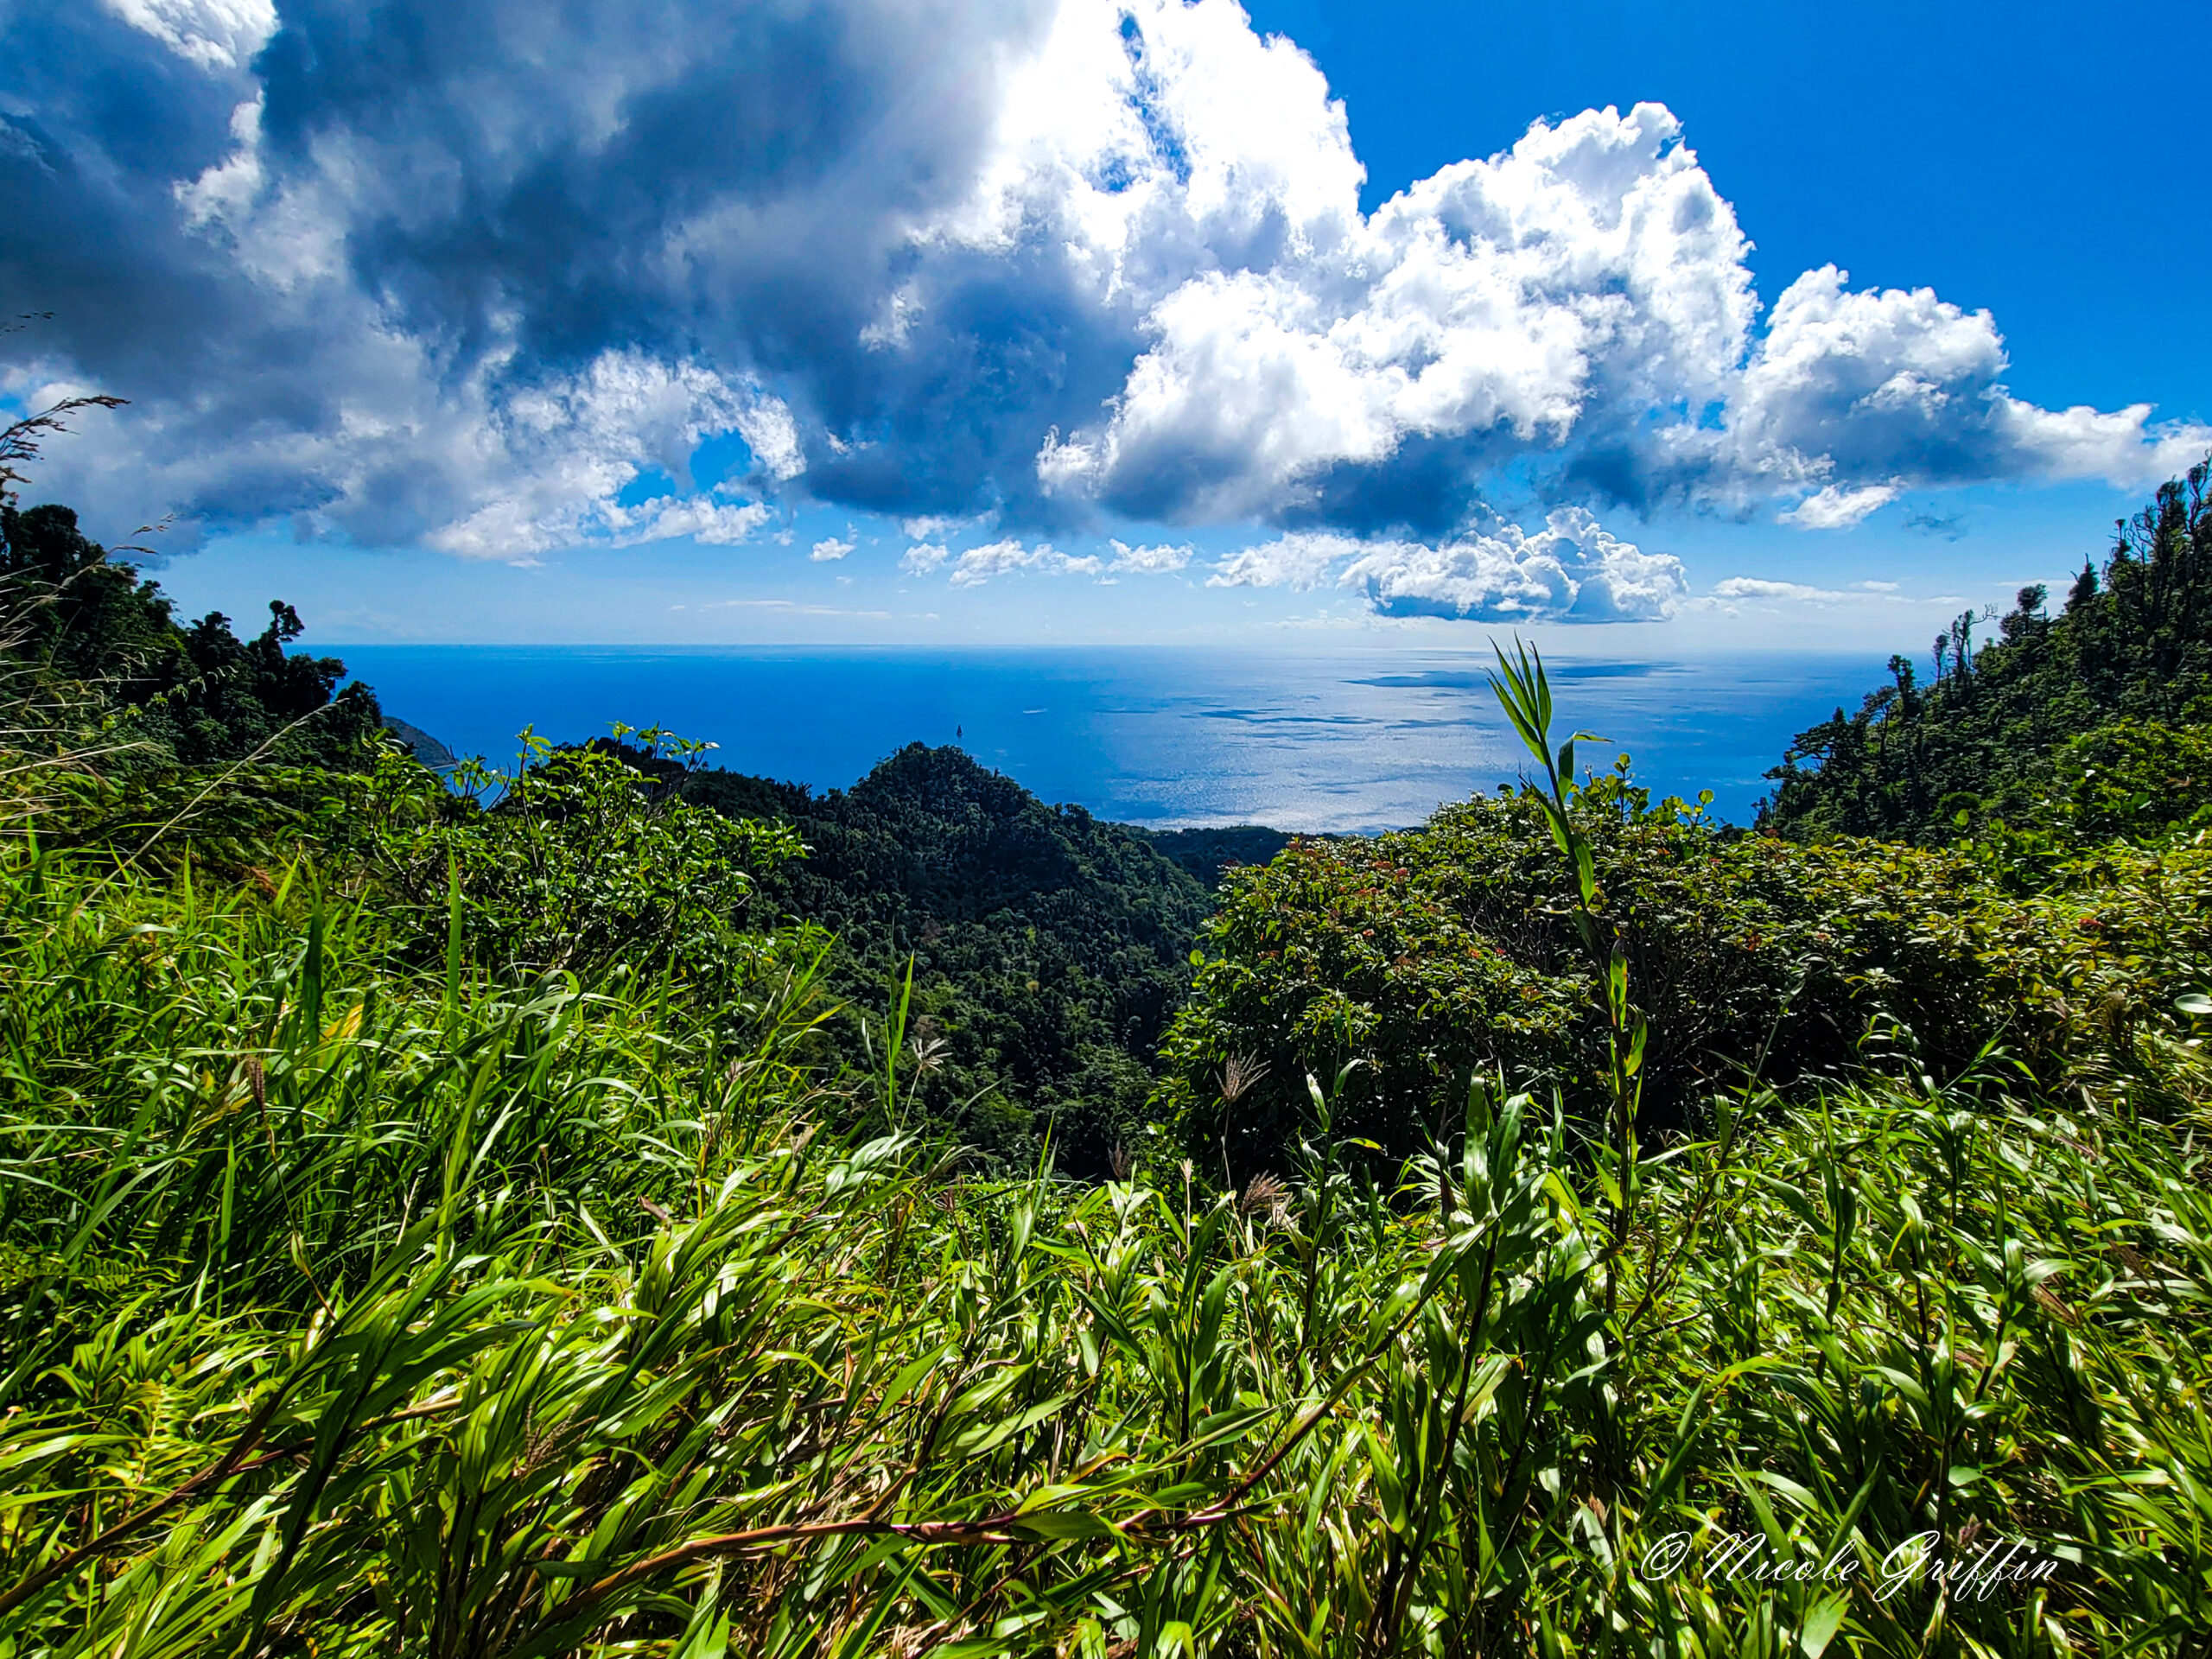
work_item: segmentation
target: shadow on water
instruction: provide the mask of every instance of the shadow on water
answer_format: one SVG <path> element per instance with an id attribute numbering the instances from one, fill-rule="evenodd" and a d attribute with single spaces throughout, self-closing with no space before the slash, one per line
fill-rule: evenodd
<path id="1" fill-rule="evenodd" d="M 1682 664 L 1663 662 L 1621 662 L 1550 663 L 1545 664 L 1549 679 L 1558 681 L 1644 678 L 1684 672 Z M 1487 672 L 1454 670 L 1370 677 L 1348 683 L 1385 689 L 1430 689 L 1490 691 Z"/>

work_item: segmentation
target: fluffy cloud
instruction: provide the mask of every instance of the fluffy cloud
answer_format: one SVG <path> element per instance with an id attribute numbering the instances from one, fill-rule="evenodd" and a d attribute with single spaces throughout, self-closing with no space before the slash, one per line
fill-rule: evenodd
<path id="1" fill-rule="evenodd" d="M 515 0 L 105 0 L 99 6 L 13 8 L 0 26 L 0 307 L 61 315 L 12 340 L 0 391 L 21 403 L 92 385 L 132 396 L 135 407 L 54 454 L 47 486 L 135 523 L 167 507 L 214 525 L 289 517 L 302 532 L 521 559 L 575 540 L 751 535 L 776 501 L 804 497 L 907 519 L 910 573 L 961 529 L 1058 534 L 1103 514 L 1161 523 L 1268 522 L 1285 534 L 1217 570 L 1218 579 L 1347 580 L 1383 609 L 1465 615 L 1659 614 L 1681 594 L 1680 569 L 1571 518 L 1530 535 L 1497 527 L 1484 495 L 1501 467 L 1545 499 L 1778 507 L 1805 530 L 1846 527 L 1906 492 L 1992 480 L 2162 478 L 2212 446 L 2207 429 L 2153 427 L 2148 408 L 2045 410 L 2012 397 L 1995 321 L 1921 291 L 1853 289 L 1834 268 L 1799 276 L 1761 321 L 1743 232 L 1667 110 L 1650 104 L 1537 124 L 1510 151 L 1450 165 L 1364 215 L 1344 111 L 1294 44 L 1257 35 L 1232 0 L 1000 0 L 932 10 L 892 0 L 588 0 L 559 8 Z M 1054 568 L 1022 543 L 959 574 Z M 1116 550 L 1115 569 L 1173 569 L 1163 545 Z M 640 480 L 664 474 L 673 492 L 628 507 Z"/>
<path id="2" fill-rule="evenodd" d="M 1051 574 L 1099 575 L 1103 567 L 1096 556 L 1071 556 L 1044 543 L 1027 548 L 1018 539 L 1005 539 L 963 551 L 953 563 L 949 582 L 957 588 L 981 585 L 995 576 L 1025 571 Z"/>
<path id="3" fill-rule="evenodd" d="M 1850 528 L 1892 499 L 1901 492 L 1902 484 L 1889 483 L 1851 487 L 1826 485 L 1778 516 L 1779 521 L 1813 530 L 1838 530 Z"/>
<path id="4" fill-rule="evenodd" d="M 747 541 L 771 515 L 768 508 L 758 503 L 728 504 L 700 498 L 659 497 L 629 510 L 613 505 L 601 510 L 616 546 L 630 546 L 683 536 L 704 543 L 727 545 Z"/>
<path id="5" fill-rule="evenodd" d="M 1152 575 L 1172 574 L 1187 568 L 1195 551 L 1190 544 L 1131 546 L 1116 538 L 1110 542 L 1115 556 L 1109 567 L 1113 572 Z"/>
<path id="6" fill-rule="evenodd" d="M 236 70 L 252 58 L 276 29 L 276 12 L 271 0 L 105 0 L 106 9 L 125 22 L 157 41 L 188 61 L 207 70 Z"/>
<path id="7" fill-rule="evenodd" d="M 2005 478 L 2050 480 L 2101 478 L 2133 485 L 2164 479 L 2201 458 L 2212 434 L 2203 428 L 2152 429 L 2148 404 L 2106 414 L 2086 407 L 2048 411 L 2010 396 L 2001 381 L 2008 362 L 1992 315 L 1943 302 L 1930 289 L 1850 291 L 1847 274 L 1832 266 L 1801 275 L 1782 296 L 1731 392 L 1723 434 L 1669 433 L 1666 442 L 1720 493 L 1746 501 L 1794 489 L 1808 492 L 1784 519 L 1815 530 L 1849 527 L 1908 488 L 1939 487 Z"/>
<path id="8" fill-rule="evenodd" d="M 215 525 L 290 517 L 307 532 L 516 557 L 614 529 L 629 485 L 656 471 L 721 509 L 802 491 L 810 454 L 841 466 L 847 495 L 857 474 L 962 444 L 952 391 L 901 441 L 860 432 L 899 400 L 836 371 L 866 358 L 856 336 L 914 217 L 973 182 L 1002 55 L 1020 55 L 1042 25 L 1017 6 L 970 8 L 948 22 L 896 3 L 779 7 L 599 0 L 552 12 L 524 0 L 397 0 L 365 13 L 347 0 L 288 0 L 280 16 L 251 0 L 118 0 L 101 7 L 10 8 L 0 22 L 0 305 L 58 316 L 10 340 L 0 393 L 20 404 L 87 385 L 123 391 L 134 407 L 54 454 L 41 485 L 131 524 L 164 507 Z M 983 490 L 980 462 L 943 487 L 887 480 L 875 494 L 957 505 Z M 1020 440 L 1025 467 L 1048 422 Z"/>
<path id="9" fill-rule="evenodd" d="M 635 354 L 607 354 L 578 377 L 517 391 L 497 401 L 479 388 L 472 408 L 497 415 L 471 422 L 426 418 L 419 434 L 397 435 L 385 454 L 414 467 L 417 522 L 429 521 L 424 537 L 434 548 L 472 556 L 527 556 L 603 535 L 618 546 L 686 535 L 713 544 L 744 541 L 772 516 L 765 504 L 719 499 L 717 493 L 658 496 L 632 508 L 619 505 L 617 493 L 647 468 L 682 469 L 690 453 L 708 433 L 760 418 L 758 403 L 695 366 L 678 372 Z M 373 536 L 390 508 L 388 477 L 352 475 L 343 465 L 353 453 L 341 439 L 327 446 L 326 497 L 302 514 Z M 435 515 L 474 501 L 473 510 L 439 524 Z"/>
<path id="10" fill-rule="evenodd" d="M 1326 532 L 1293 532 L 1270 543 L 1241 550 L 1220 561 L 1207 582 L 1208 587 L 1286 587 L 1304 589 L 1319 586 L 1343 565 L 1363 556 L 1368 544 L 1350 537 Z"/>
<path id="11" fill-rule="evenodd" d="M 830 537 L 817 541 L 813 544 L 809 556 L 810 561 L 819 563 L 842 560 L 854 550 L 856 543 L 850 540 Z"/>
<path id="12" fill-rule="evenodd" d="M 1573 621 L 1651 620 L 1669 616 L 1688 593 L 1682 567 L 1673 556 L 1649 554 L 1605 531 L 1586 509 L 1564 508 L 1553 512 L 1544 530 L 1531 535 L 1513 524 L 1501 524 L 1486 533 L 1432 543 L 1389 539 L 1357 540 L 1332 534 L 1294 533 L 1224 559 L 1208 583 L 1213 586 L 1317 586 L 1326 581 L 1360 593 L 1378 614 L 1507 621 L 1557 619 Z"/>
<path id="13" fill-rule="evenodd" d="M 1361 219 L 1347 190 L 1264 269 L 1201 272 L 1161 299 L 1147 315 L 1152 346 L 1135 365 L 1109 422 L 1045 447 L 1039 473 L 1061 488 L 1090 492 L 1125 509 L 1205 516 L 1319 517 L 1346 524 L 1452 524 L 1484 465 L 1522 454 L 1556 452 L 1592 417 L 1633 422 L 1656 399 L 1718 397 L 1750 324 L 1752 306 L 1744 238 L 1664 109 L 1642 105 L 1624 118 L 1610 111 L 1537 128 L 1505 156 L 1450 167 Z"/>

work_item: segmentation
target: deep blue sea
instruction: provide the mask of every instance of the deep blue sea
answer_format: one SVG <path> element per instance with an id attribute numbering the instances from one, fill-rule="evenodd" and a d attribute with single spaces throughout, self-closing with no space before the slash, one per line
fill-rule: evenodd
<path id="1" fill-rule="evenodd" d="M 462 753 L 509 760 L 525 723 L 558 741 L 604 734 L 616 720 L 718 742 L 717 765 L 825 788 L 847 786 L 906 742 L 956 743 L 1050 801 L 1080 804 L 1102 817 L 1156 828 L 1254 822 L 1298 830 L 1361 830 L 1417 823 L 1439 805 L 1515 777 L 1519 757 L 1484 680 L 1486 654 L 1405 651 L 1295 656 L 1147 648 L 807 649 L 360 645 L 330 647 L 379 693 L 384 707 Z M 1878 656 L 1762 653 L 1659 662 L 1555 659 L 1550 666 L 1562 734 L 1580 728 L 1605 736 L 1579 758 L 1602 768 L 1627 751 L 1640 779 L 1662 793 L 1713 789 L 1721 815 L 1745 823 L 1790 736 L 1841 705 L 1853 708 L 1884 676 Z"/>

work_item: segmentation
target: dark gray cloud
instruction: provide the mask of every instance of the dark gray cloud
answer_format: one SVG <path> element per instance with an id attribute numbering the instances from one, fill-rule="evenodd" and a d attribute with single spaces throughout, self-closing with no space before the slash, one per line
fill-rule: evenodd
<path id="1" fill-rule="evenodd" d="M 11 20 L 0 179 L 0 304 L 56 311 L 14 385 L 98 380 L 136 401 L 108 452 L 170 490 L 183 512 L 226 520 L 309 512 L 367 541 L 443 537 L 458 550 L 531 552 L 606 525 L 602 504 L 645 467 L 683 477 L 691 446 L 715 430 L 779 431 L 789 453 L 756 454 L 755 486 L 787 486 L 810 456 L 813 493 L 889 509 L 966 508 L 1033 478 L 1032 457 L 1051 421 L 1094 412 L 1134 353 L 1134 315 L 1103 328 L 1097 307 L 1018 246 L 937 264 L 931 293 L 943 325 L 889 354 L 862 340 L 914 253 L 912 230 L 966 199 L 995 129 L 995 62 L 1033 42 L 1046 17 L 1025 6 L 784 5 L 439 3 L 286 5 L 268 38 L 229 63 L 192 60 L 110 7 Z M 769 386 L 785 386 L 804 415 L 799 425 Z"/>
<path id="2" fill-rule="evenodd" d="M 10 13 L 0 26 L 0 307 L 58 316 L 16 338 L 2 390 L 19 402 L 94 385 L 133 397 L 131 410 L 69 448 L 51 483 L 133 523 L 168 508 L 213 524 L 289 517 L 302 533 L 522 559 L 582 540 L 744 539 L 791 498 L 1044 532 L 1118 518 L 1279 525 L 1296 563 L 1323 545 L 1380 609 L 1465 615 L 1651 614 L 1681 579 L 1580 518 L 1514 540 L 1484 505 L 1499 468 L 1552 501 L 1784 508 L 1806 528 L 1847 525 L 1908 490 L 2000 478 L 2162 476 L 2209 435 L 2149 427 L 2147 410 L 2046 411 L 2009 397 L 1995 325 L 1923 292 L 1856 292 L 1833 270 L 1800 277 L 1761 327 L 1742 233 L 1666 111 L 1649 105 L 1539 124 L 1510 153 L 1451 166 L 1364 216 L 1344 111 L 1294 45 L 1259 40 L 1230 0 L 1009 0 L 956 5 L 874 0 L 93 0 Z M 693 454 L 733 433 L 750 463 L 695 479 Z"/>

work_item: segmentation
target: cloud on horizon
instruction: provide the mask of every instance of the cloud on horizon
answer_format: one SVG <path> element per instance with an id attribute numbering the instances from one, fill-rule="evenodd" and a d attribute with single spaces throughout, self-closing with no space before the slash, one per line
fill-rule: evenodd
<path id="1" fill-rule="evenodd" d="M 749 6 L 726 0 L 626 0 L 555 9 L 507 0 L 105 0 L 11 15 L 0 39 L 0 306 L 60 315 L 12 340 L 0 391 L 22 404 L 97 386 L 134 405 L 51 454 L 43 485 L 137 522 L 166 509 L 213 528 L 289 519 L 299 535 L 524 561 L 581 542 L 742 541 L 806 500 L 909 520 L 905 570 L 966 586 L 1017 571 L 1172 573 L 1190 562 L 1188 546 L 1117 546 L 1110 567 L 1033 538 L 1130 524 L 1269 525 L 1280 535 L 1217 568 L 1215 584 L 1341 584 L 1386 614 L 1607 620 L 1665 615 L 1688 592 L 1680 563 L 1601 530 L 1592 509 L 1765 511 L 1807 531 L 1847 528 L 1907 493 L 1998 480 L 2161 480 L 2212 448 L 2212 429 L 2153 426 L 2149 408 L 2045 410 L 2011 397 L 1997 324 L 1924 290 L 1857 290 L 1832 266 L 1799 276 L 1761 316 L 1743 232 L 1667 110 L 1651 104 L 1538 123 L 1508 152 L 1452 164 L 1363 215 L 1344 109 L 1293 42 L 1258 37 L 1230 0 L 1001 0 L 928 11 L 885 0 Z M 1495 499 L 1503 472 L 1549 516 L 1535 532 L 1501 520 Z"/>
<path id="2" fill-rule="evenodd" d="M 1378 615 L 1509 622 L 1545 619 L 1593 622 L 1657 620 L 1670 615 L 1688 592 L 1682 564 L 1671 555 L 1649 554 L 1605 531 L 1586 508 L 1555 508 L 1543 530 L 1533 535 L 1506 521 L 1485 533 L 1453 538 L 1438 544 L 1382 539 L 1357 540 L 1330 533 L 1295 532 L 1223 560 L 1208 585 L 1311 588 L 1328 582 L 1360 594 Z"/>

